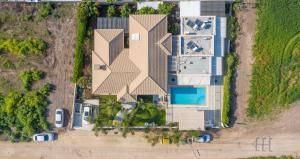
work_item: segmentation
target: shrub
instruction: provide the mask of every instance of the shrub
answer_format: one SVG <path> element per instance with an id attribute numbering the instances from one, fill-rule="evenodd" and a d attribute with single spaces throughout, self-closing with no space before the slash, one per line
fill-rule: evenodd
<path id="1" fill-rule="evenodd" d="M 47 46 L 45 42 L 43 40 L 35 38 L 28 38 L 23 40 L 11 39 L 0 39 L 0 50 L 4 50 L 10 53 L 23 56 L 32 55 L 42 55 L 45 50 L 46 50 Z"/>
<path id="2" fill-rule="evenodd" d="M 108 7 L 107 10 L 107 16 L 109 17 L 113 17 L 116 13 L 116 11 L 115 6 L 112 5 Z"/>
<path id="3" fill-rule="evenodd" d="M 236 54 L 234 53 L 228 53 L 226 57 L 226 69 L 224 79 L 224 85 L 223 87 L 224 91 L 223 98 L 222 117 L 222 122 L 224 126 L 228 126 L 229 122 L 231 104 L 232 94 L 231 85 L 233 84 L 233 80 L 237 64 L 238 64 L 238 58 Z"/>
<path id="4" fill-rule="evenodd" d="M 126 3 L 121 7 L 121 11 L 119 12 L 121 12 L 121 16 L 124 17 L 128 17 L 129 15 L 130 13 L 131 15 L 132 10 L 129 6 L 128 3 Z"/>
<path id="5" fill-rule="evenodd" d="M 52 84 L 48 83 L 46 83 L 40 90 L 39 92 L 46 96 L 47 95 L 48 95 L 53 91 L 54 87 Z"/>
<path id="6" fill-rule="evenodd" d="M 3 67 L 6 69 L 15 69 L 15 67 L 14 63 L 10 60 L 6 60 L 3 64 Z"/>
<path id="7" fill-rule="evenodd" d="M 137 11 L 137 14 L 156 14 L 156 10 L 155 9 L 151 7 L 146 6 L 141 8 Z"/>
<path id="8" fill-rule="evenodd" d="M 175 23 L 171 25 L 168 25 L 168 32 L 172 33 L 174 35 L 178 35 L 180 32 L 180 24 L 179 23 Z"/>
<path id="9" fill-rule="evenodd" d="M 12 142 L 23 141 L 29 141 L 34 133 L 38 133 L 49 130 L 49 125 L 46 119 L 46 108 L 49 104 L 46 96 L 38 92 L 34 91 L 30 91 L 25 93 L 15 92 L 10 92 L 5 96 L 0 96 L 0 132 L 3 132 L 5 136 L 7 136 Z"/>
<path id="10" fill-rule="evenodd" d="M 172 10 L 172 8 L 175 6 L 171 3 L 160 3 L 158 6 L 157 12 L 160 14 L 170 14 Z"/>
<path id="11" fill-rule="evenodd" d="M 117 1 L 115 0 L 106 0 L 107 3 L 115 3 Z"/>
<path id="12" fill-rule="evenodd" d="M 236 17 L 232 16 L 230 16 L 229 18 L 228 16 L 227 26 L 228 30 L 228 34 L 227 32 L 229 40 L 234 41 L 235 41 L 235 40 L 237 36 L 237 34 L 239 30 L 239 25 Z"/>
<path id="13" fill-rule="evenodd" d="M 83 87 L 81 88 L 86 88 L 91 85 L 92 81 L 91 82 L 91 77 L 89 77 L 83 76 L 82 78 L 81 76 L 77 82 L 78 86 Z"/>
<path id="14" fill-rule="evenodd" d="M 30 71 L 22 71 L 19 76 L 23 84 L 24 89 L 26 90 L 30 90 L 31 88 L 32 83 L 33 81 L 37 81 L 43 78 L 44 74 L 42 71 L 36 70 L 32 70 Z"/>
<path id="15" fill-rule="evenodd" d="M 51 4 L 49 3 L 45 3 L 43 4 L 39 7 L 37 15 L 38 21 L 40 21 L 48 17 L 48 14 L 49 16 L 53 8 Z"/>

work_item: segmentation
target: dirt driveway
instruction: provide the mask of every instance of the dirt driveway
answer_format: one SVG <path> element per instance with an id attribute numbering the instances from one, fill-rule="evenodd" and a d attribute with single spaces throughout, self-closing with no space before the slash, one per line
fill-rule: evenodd
<path id="1" fill-rule="evenodd" d="M 69 117 L 71 116 L 71 112 L 73 101 L 74 84 L 71 82 L 73 70 L 74 51 L 75 45 L 75 18 L 74 17 L 67 19 L 65 23 L 59 23 L 49 22 L 50 30 L 53 34 L 55 36 L 55 40 L 52 52 L 48 54 L 48 55 L 44 62 L 48 64 L 47 68 L 49 69 L 49 73 L 46 80 L 55 85 L 57 89 L 49 96 L 51 103 L 48 108 L 49 108 L 48 120 L 50 123 L 54 123 L 54 115 L 55 109 L 59 108 L 63 108 L 65 111 L 67 119 L 66 118 L 66 123 L 70 123 Z M 73 9 L 73 13 L 75 12 Z"/>

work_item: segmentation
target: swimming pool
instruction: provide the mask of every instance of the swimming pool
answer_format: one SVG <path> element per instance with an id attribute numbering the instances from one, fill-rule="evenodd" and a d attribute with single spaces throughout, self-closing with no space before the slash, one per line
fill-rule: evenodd
<path id="1" fill-rule="evenodd" d="M 172 87 L 170 92 L 171 94 L 171 104 L 191 104 L 202 105 L 206 104 L 206 88 L 202 87 Z"/>

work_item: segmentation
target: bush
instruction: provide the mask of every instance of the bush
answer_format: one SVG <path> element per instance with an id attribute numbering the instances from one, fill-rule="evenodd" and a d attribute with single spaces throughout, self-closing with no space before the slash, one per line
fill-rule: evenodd
<path id="1" fill-rule="evenodd" d="M 3 62 L 3 67 L 6 69 L 15 69 L 16 68 L 14 64 L 11 60 L 5 60 L 4 64 Z"/>
<path id="2" fill-rule="evenodd" d="M 36 70 L 33 70 L 29 71 L 22 71 L 19 76 L 23 84 L 24 89 L 26 90 L 30 90 L 31 88 L 32 83 L 33 81 L 37 81 L 43 78 L 44 77 L 44 73 L 42 71 Z"/>
<path id="3" fill-rule="evenodd" d="M 157 12 L 160 14 L 170 14 L 172 10 L 172 8 L 175 6 L 171 3 L 160 3 L 158 6 Z"/>
<path id="4" fill-rule="evenodd" d="M 156 10 L 154 8 L 145 6 L 145 7 L 140 8 L 137 12 L 137 14 L 156 14 Z"/>
<path id="5" fill-rule="evenodd" d="M 0 39 L 0 50 L 4 50 L 10 53 L 22 56 L 33 55 L 42 55 L 46 49 L 47 47 L 46 43 L 43 40 L 35 38 L 28 38 L 23 40 L 11 39 Z"/>
<path id="6" fill-rule="evenodd" d="M 124 17 L 128 17 L 129 15 L 130 13 L 131 15 L 132 10 L 129 6 L 128 3 L 126 3 L 121 7 L 121 11 L 119 12 L 121 12 L 121 16 Z"/>
<path id="7" fill-rule="evenodd" d="M 176 35 L 180 34 L 180 24 L 179 23 L 175 23 L 171 25 L 168 25 L 168 32 L 172 33 L 172 35 Z"/>
<path id="8" fill-rule="evenodd" d="M 112 5 L 108 7 L 107 10 L 107 16 L 109 17 L 113 17 L 116 13 L 116 11 L 115 6 Z"/>
<path id="9" fill-rule="evenodd" d="M 46 108 L 49 104 L 46 96 L 36 91 L 23 93 L 17 92 L 10 92 L 5 96 L 0 96 L 0 132 L 3 132 L 5 136 L 7 136 L 12 142 L 23 141 L 29 141 L 34 133 L 38 133 L 49 130 L 49 125 L 46 119 Z"/>
<path id="10" fill-rule="evenodd" d="M 37 15 L 38 21 L 40 21 L 48 17 L 48 14 L 49 16 L 53 8 L 51 4 L 49 3 L 45 3 L 43 4 L 39 7 Z"/>
<path id="11" fill-rule="evenodd" d="M 82 76 L 82 72 L 84 65 L 84 49 L 83 44 L 84 46 L 84 40 L 86 36 L 88 21 L 97 15 L 98 13 L 97 5 L 95 5 L 95 3 L 91 1 L 83 1 L 77 6 L 77 10 L 76 19 L 77 17 L 76 24 L 76 41 L 75 54 L 73 78 L 72 77 L 73 82 L 77 82 L 78 79 Z"/>
<path id="12" fill-rule="evenodd" d="M 54 87 L 52 84 L 48 83 L 46 83 L 40 90 L 39 92 L 44 95 L 46 95 L 44 96 L 48 95 L 53 91 Z"/>
<path id="13" fill-rule="evenodd" d="M 237 34 L 239 30 L 239 25 L 236 17 L 232 16 L 230 16 L 229 18 L 228 16 L 227 24 L 228 32 L 228 36 L 229 40 L 234 41 L 235 41 L 235 40 L 237 36 Z"/>
<path id="14" fill-rule="evenodd" d="M 228 125 L 230 121 L 230 112 L 232 95 L 231 85 L 233 84 L 233 80 L 236 69 L 236 67 L 238 63 L 238 58 L 236 54 L 234 53 L 228 53 L 226 57 L 226 71 L 224 77 L 224 91 L 223 98 L 222 117 L 222 122 L 224 126 L 228 126 Z"/>

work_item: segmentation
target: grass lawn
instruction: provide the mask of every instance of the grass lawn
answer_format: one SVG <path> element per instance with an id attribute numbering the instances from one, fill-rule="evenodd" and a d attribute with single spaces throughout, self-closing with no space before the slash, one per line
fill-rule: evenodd
<path id="1" fill-rule="evenodd" d="M 249 104 L 247 112 L 249 117 L 260 118 L 265 117 L 275 111 L 288 106 L 288 104 L 292 103 L 300 99 L 300 11 L 300 2 L 296 0 L 258 0 L 258 6 L 257 13 L 258 19 L 256 37 L 255 35 L 254 56 L 255 60 L 253 68 Z"/>

